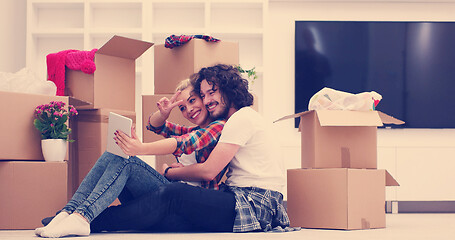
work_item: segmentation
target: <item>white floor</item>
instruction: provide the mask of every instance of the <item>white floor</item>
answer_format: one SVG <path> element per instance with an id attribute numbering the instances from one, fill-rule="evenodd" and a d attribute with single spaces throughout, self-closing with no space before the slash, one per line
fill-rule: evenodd
<path id="1" fill-rule="evenodd" d="M 206 240 L 225 240 L 240 239 L 256 240 L 282 239 L 301 240 L 330 240 L 334 239 L 341 240 L 347 239 L 352 240 L 419 240 L 455 240 L 455 214 L 387 214 L 387 227 L 382 229 L 347 231 L 337 230 L 327 230 L 303 229 L 297 232 L 281 233 L 208 233 L 186 234 L 166 234 L 134 233 L 109 233 L 93 234 L 87 237 L 64 238 L 65 240 L 70 239 L 77 239 L 116 240 L 131 239 L 135 240 L 142 239 L 178 240 L 183 239 Z M 0 230 L 0 240 L 10 240 L 41 239 L 34 236 L 33 230 L 18 231 Z"/>

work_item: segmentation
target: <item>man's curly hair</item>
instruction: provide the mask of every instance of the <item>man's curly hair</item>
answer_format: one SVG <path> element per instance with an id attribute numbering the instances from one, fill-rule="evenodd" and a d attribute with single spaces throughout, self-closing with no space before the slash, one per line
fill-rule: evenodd
<path id="1" fill-rule="evenodd" d="M 236 67 L 230 65 L 222 64 L 219 64 L 209 67 L 202 68 L 198 73 L 193 74 L 190 78 L 192 84 L 196 93 L 200 93 L 200 86 L 202 81 L 206 80 L 210 85 L 218 87 L 222 96 L 224 101 L 231 104 L 237 110 L 243 107 L 247 106 L 251 106 L 253 103 L 253 96 L 248 90 L 248 81 L 242 77 L 240 73 Z"/>

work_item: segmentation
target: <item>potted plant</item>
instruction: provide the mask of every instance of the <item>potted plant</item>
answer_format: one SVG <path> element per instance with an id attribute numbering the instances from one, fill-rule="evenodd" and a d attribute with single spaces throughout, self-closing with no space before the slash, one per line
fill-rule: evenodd
<path id="1" fill-rule="evenodd" d="M 257 78 L 257 74 L 254 66 L 253 68 L 248 70 L 244 69 L 239 65 L 236 66 L 236 67 L 238 71 L 242 74 L 246 75 L 246 78 L 251 82 L 249 83 L 254 84 L 254 80 L 258 79 Z"/>
<path id="2" fill-rule="evenodd" d="M 47 161 L 63 161 L 67 151 L 67 141 L 71 142 L 75 140 L 69 140 L 69 134 L 71 133 L 71 129 L 67 127 L 67 122 L 70 117 L 78 114 L 76 109 L 71 105 L 66 106 L 65 102 L 57 101 L 51 101 L 50 103 L 37 106 L 34 114 L 35 118 L 33 124 L 41 133 L 41 143 L 44 159 Z"/>

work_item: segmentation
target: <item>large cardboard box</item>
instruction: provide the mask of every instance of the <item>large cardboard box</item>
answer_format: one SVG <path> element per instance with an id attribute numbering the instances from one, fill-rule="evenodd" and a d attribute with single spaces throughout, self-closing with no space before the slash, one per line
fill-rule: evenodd
<path id="1" fill-rule="evenodd" d="M 377 111 L 352 111 L 330 110 L 319 110 L 315 111 L 308 111 L 284 117 L 276 121 L 298 117 L 300 117 L 301 145 L 301 168 L 358 168 L 377 169 L 377 127 L 385 124 L 402 124 L 403 122 L 385 114 Z"/>
<path id="2" fill-rule="evenodd" d="M 76 144 L 75 148 L 77 149 L 72 156 L 75 162 L 73 172 L 73 187 L 72 192 L 74 192 L 101 155 L 103 154 L 106 149 L 107 143 L 107 136 L 109 112 L 113 112 L 131 118 L 136 123 L 136 116 L 135 112 L 109 109 L 92 109 L 90 110 L 80 110 L 79 114 L 75 120 L 76 122 L 74 129 L 76 136 Z"/>
<path id="3" fill-rule="evenodd" d="M 114 36 L 96 52 L 95 59 L 96 71 L 92 74 L 88 74 L 66 68 L 66 84 L 65 95 L 70 96 L 77 109 L 90 109 L 107 108 L 132 111 L 135 111 L 135 60 L 139 57 L 149 48 L 154 44 L 152 43 L 118 36 Z"/>
<path id="4" fill-rule="evenodd" d="M 291 169 L 287 171 L 287 211 L 291 222 L 291 226 L 309 228 L 342 229 L 348 230 L 361 229 L 383 228 L 386 226 L 385 209 L 385 186 L 399 185 L 386 170 L 377 170 L 337 168 L 335 169 Z"/>
<path id="5" fill-rule="evenodd" d="M 0 229 L 34 229 L 42 226 L 41 221 L 44 217 L 54 216 L 56 211 L 64 207 L 67 202 L 67 162 L 12 161 L 0 162 Z"/>
<path id="6" fill-rule="evenodd" d="M 239 44 L 235 42 L 222 41 L 218 42 L 209 42 L 199 39 L 192 39 L 191 41 L 181 46 L 170 49 L 165 47 L 164 44 L 154 46 L 154 94 L 170 94 L 174 93 L 176 87 L 180 81 L 189 78 L 191 74 L 198 72 L 201 68 L 211 66 L 220 63 L 232 65 L 239 65 Z"/>
<path id="7" fill-rule="evenodd" d="M 35 108 L 39 105 L 43 104 L 47 104 L 52 101 L 61 101 L 68 104 L 68 97 L 61 97 L 24 93 L 4 92 L 0 91 L 0 111 L 2 114 L 0 129 L 1 134 L 0 141 L 0 160 L 44 160 L 41 148 L 41 139 L 40 132 L 33 126 Z M 68 156 L 64 159 L 68 161 Z"/>

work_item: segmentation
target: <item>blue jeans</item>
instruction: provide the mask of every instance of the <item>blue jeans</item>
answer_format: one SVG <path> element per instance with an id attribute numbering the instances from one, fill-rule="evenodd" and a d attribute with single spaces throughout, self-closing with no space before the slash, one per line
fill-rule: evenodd
<path id="1" fill-rule="evenodd" d="M 169 183 L 167 179 L 146 163 L 137 157 L 131 157 L 127 159 L 121 157 L 107 152 L 104 152 L 84 179 L 70 201 L 62 210 L 71 213 L 75 212 L 81 214 L 90 222 L 109 206 L 117 197 L 122 204 L 138 198 L 145 194 L 159 190 L 160 186 Z"/>

